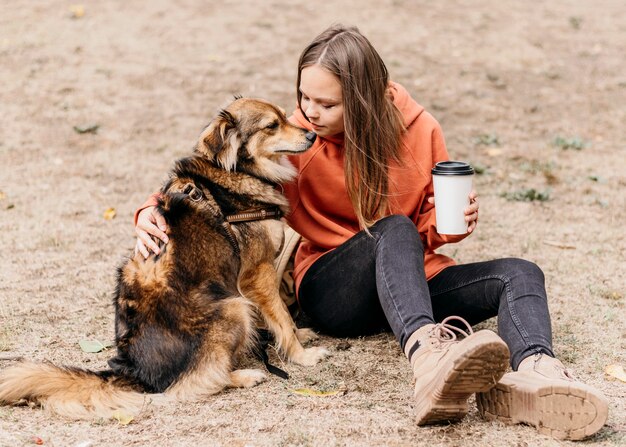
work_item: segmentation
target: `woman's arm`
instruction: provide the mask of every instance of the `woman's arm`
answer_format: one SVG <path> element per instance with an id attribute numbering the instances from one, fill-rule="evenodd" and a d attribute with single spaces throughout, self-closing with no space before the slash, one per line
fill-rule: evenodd
<path id="1" fill-rule="evenodd" d="M 433 184 L 431 179 L 425 191 L 425 199 L 414 217 L 418 231 L 425 245 L 429 249 L 434 250 L 445 244 L 459 242 L 475 230 L 478 218 L 478 210 L 479 206 L 476 192 L 472 191 L 469 196 L 470 205 L 465 210 L 465 220 L 468 224 L 468 229 L 467 233 L 460 235 L 442 235 L 437 232 L 436 227 Z M 423 118 L 428 118 L 428 126 L 432 126 L 430 130 L 430 151 L 432 158 L 432 165 L 440 161 L 450 160 L 447 150 L 443 133 L 439 124 L 430 115 L 426 114 Z M 428 175 L 430 175 L 430 170 L 428 170 Z"/>

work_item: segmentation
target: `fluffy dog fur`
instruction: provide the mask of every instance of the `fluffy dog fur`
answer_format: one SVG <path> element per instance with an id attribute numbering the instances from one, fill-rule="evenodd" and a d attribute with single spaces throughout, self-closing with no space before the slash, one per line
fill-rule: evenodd
<path id="1" fill-rule="evenodd" d="M 238 358 L 254 344 L 258 314 L 275 337 L 277 345 L 290 361 L 303 365 L 313 365 L 329 353 L 323 348 L 303 348 L 298 338 L 307 339 L 314 335 L 311 331 L 297 329 L 278 293 L 278 284 L 273 262 L 281 247 L 283 235 L 282 222 L 276 219 L 230 224 L 225 223 L 225 217 L 245 210 L 275 207 L 287 213 L 287 201 L 276 189 L 276 184 L 291 179 L 295 173 L 284 154 L 306 151 L 316 136 L 290 124 L 281 110 L 265 101 L 237 97 L 202 133 L 193 155 L 177 161 L 168 181 L 162 189 L 158 207 L 167 220 L 169 241 L 158 254 L 145 259 L 139 253 L 128 259 L 119 269 L 114 303 L 117 356 L 109 360 L 110 370 L 96 372 L 78 368 L 24 362 L 0 372 L 0 404 L 37 403 L 55 413 L 72 418 L 111 417 L 118 411 L 133 415 L 142 408 L 147 393 L 159 393 L 179 399 L 191 399 L 218 392 L 226 387 L 251 387 L 266 379 L 264 371 L 236 369 Z"/>

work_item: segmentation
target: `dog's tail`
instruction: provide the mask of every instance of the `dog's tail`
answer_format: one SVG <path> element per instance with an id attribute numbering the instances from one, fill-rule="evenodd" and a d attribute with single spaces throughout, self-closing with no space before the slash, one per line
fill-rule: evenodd
<path id="1" fill-rule="evenodd" d="M 17 405 L 29 403 L 39 404 L 47 410 L 62 416 L 74 419 L 101 417 L 105 418 L 133 416 L 140 412 L 146 401 L 146 395 L 137 391 L 130 381 L 114 375 L 112 371 L 95 372 L 77 368 L 55 366 L 50 363 L 40 363 L 24 362 L 0 372 L 0 405 Z"/>

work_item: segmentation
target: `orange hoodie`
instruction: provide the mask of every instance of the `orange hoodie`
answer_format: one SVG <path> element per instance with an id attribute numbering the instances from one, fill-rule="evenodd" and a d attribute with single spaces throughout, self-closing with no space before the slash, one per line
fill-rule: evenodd
<path id="1" fill-rule="evenodd" d="M 340 245 L 359 231 L 359 225 L 347 192 L 344 177 L 344 149 L 342 138 L 318 138 L 312 147 L 303 154 L 290 156 L 290 160 L 298 170 L 298 175 L 294 181 L 284 185 L 284 189 L 291 206 L 291 212 L 287 219 L 289 223 L 303 238 L 296 254 L 294 276 L 297 290 L 307 270 L 317 259 Z M 427 198 L 433 195 L 431 169 L 436 162 L 448 160 L 443 134 L 437 121 L 416 102 L 401 85 L 392 82 L 390 87 L 394 103 L 401 113 L 407 130 L 402 139 L 402 165 L 391 165 L 389 171 L 390 213 L 406 215 L 414 222 L 425 247 L 425 271 L 428 280 L 446 267 L 455 264 L 451 258 L 435 253 L 435 249 L 446 243 L 459 241 L 467 235 L 443 236 L 436 232 L 434 206 L 427 202 Z M 312 126 L 298 108 L 290 118 L 294 124 L 312 130 Z"/>

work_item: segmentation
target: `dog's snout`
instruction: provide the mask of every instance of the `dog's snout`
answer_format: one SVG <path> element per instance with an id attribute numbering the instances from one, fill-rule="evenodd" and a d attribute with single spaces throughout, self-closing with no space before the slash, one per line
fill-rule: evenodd
<path id="1" fill-rule="evenodd" d="M 312 144 L 315 140 L 317 136 L 318 135 L 314 132 L 310 131 L 306 133 L 305 138 Z"/>

